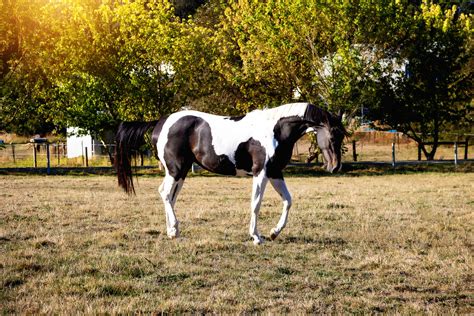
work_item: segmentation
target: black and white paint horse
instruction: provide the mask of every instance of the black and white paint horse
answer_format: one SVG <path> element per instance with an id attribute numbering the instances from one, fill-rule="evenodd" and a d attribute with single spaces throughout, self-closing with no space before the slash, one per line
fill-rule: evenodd
<path id="1" fill-rule="evenodd" d="M 176 200 L 188 172 L 194 161 L 203 168 L 212 172 L 225 175 L 253 175 L 253 187 L 251 199 L 251 216 L 249 232 L 255 244 L 260 244 L 263 240 L 257 228 L 257 220 L 263 195 L 268 180 L 283 200 L 283 211 L 277 224 L 270 232 L 271 239 L 275 239 L 286 225 L 289 211 L 292 203 L 290 194 L 283 178 L 282 170 L 290 160 L 295 142 L 306 133 L 314 131 L 317 135 L 317 142 L 324 156 L 326 169 L 330 172 L 338 172 L 341 167 L 341 145 L 346 132 L 339 117 L 308 103 L 293 103 L 270 109 L 252 111 L 244 116 L 234 117 L 217 116 L 196 111 L 181 111 L 152 122 L 123 122 L 119 127 L 116 138 L 116 167 L 119 185 L 128 193 L 134 193 L 131 166 L 131 159 L 134 151 L 144 144 L 144 135 L 152 128 L 152 142 L 156 149 L 158 157 L 165 169 L 165 176 L 159 190 L 165 208 L 166 216 L 167 234 L 171 239 L 179 236 L 178 222 L 174 208 Z"/>

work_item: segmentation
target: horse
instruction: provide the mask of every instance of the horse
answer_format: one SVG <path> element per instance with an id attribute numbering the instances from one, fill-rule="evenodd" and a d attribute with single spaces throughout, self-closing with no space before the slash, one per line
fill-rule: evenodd
<path id="1" fill-rule="evenodd" d="M 159 192 L 165 207 L 167 234 L 170 239 L 179 237 L 179 223 L 175 214 L 175 204 L 188 172 L 194 163 L 211 172 L 223 175 L 251 175 L 253 179 L 249 233 L 255 244 L 260 244 L 264 241 L 257 228 L 257 221 L 263 196 L 267 183 L 270 183 L 283 200 L 283 210 L 278 222 L 269 235 L 273 241 L 287 224 L 288 216 L 292 203 L 292 199 L 285 182 L 282 171 L 290 161 L 294 145 L 305 133 L 316 133 L 317 142 L 323 154 L 327 171 L 333 173 L 341 170 L 341 146 L 346 133 L 340 115 L 335 115 L 310 103 L 292 103 L 273 108 L 253 111 L 241 116 L 219 116 L 192 110 L 183 110 L 150 122 L 121 122 L 116 135 L 116 147 L 115 166 L 118 178 L 118 184 L 129 194 L 135 193 L 132 175 L 131 162 L 133 156 L 145 143 L 145 135 L 152 129 L 151 140 L 158 158 L 164 167 L 165 173 L 163 181 L 159 188 Z"/>

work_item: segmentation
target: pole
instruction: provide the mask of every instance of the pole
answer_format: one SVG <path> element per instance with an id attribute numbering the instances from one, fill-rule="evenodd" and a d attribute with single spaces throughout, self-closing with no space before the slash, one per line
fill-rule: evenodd
<path id="1" fill-rule="evenodd" d="M 13 163 L 16 164 L 15 148 L 15 144 L 13 143 L 11 143 L 12 155 L 13 159 Z"/>
<path id="2" fill-rule="evenodd" d="M 468 148 L 469 144 L 468 142 L 468 138 L 466 138 L 465 143 L 464 158 L 464 160 L 467 160 L 468 158 Z"/>
<path id="3" fill-rule="evenodd" d="M 456 141 L 454 144 L 454 163 L 456 167 L 458 164 L 458 145 Z"/>
<path id="4" fill-rule="evenodd" d="M 61 143 L 57 142 L 56 147 L 57 161 L 57 165 L 60 166 L 60 144 Z"/>
<path id="5" fill-rule="evenodd" d="M 395 152 L 395 144 L 396 146 L 395 142 L 392 142 L 392 167 L 395 168 L 396 159 Z"/>
<path id="6" fill-rule="evenodd" d="M 88 147 L 83 148 L 85 149 L 85 166 L 88 167 Z"/>
<path id="7" fill-rule="evenodd" d="M 357 160 L 356 146 L 356 142 L 354 139 L 352 142 L 353 157 L 353 161 L 356 162 Z"/>
<path id="8" fill-rule="evenodd" d="M 421 148 L 421 144 L 418 144 L 418 161 L 421 161 L 421 150 L 422 152 Z"/>
<path id="9" fill-rule="evenodd" d="M 34 164 L 34 168 L 37 168 L 37 150 L 36 145 L 37 144 L 33 143 L 33 156 Z"/>
<path id="10" fill-rule="evenodd" d="M 46 143 L 46 147 L 47 161 L 47 173 L 49 176 L 50 172 L 50 144 L 48 143 Z"/>

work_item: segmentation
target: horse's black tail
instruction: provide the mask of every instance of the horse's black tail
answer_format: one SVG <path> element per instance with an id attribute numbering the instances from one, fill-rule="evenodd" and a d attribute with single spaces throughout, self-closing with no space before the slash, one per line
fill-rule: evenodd
<path id="1" fill-rule="evenodd" d="M 129 194 L 135 193 L 132 175 L 132 167 L 131 163 L 132 157 L 136 155 L 141 146 L 145 145 L 145 135 L 147 131 L 156 125 L 158 121 L 153 121 L 151 122 L 122 122 L 119 126 L 116 136 L 116 146 L 114 163 L 118 178 L 118 184 Z"/>

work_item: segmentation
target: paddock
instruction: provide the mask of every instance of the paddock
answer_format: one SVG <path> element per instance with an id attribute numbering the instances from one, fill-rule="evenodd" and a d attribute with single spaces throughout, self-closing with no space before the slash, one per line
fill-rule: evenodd
<path id="1" fill-rule="evenodd" d="M 161 204 L 157 192 L 162 177 L 139 176 L 137 197 L 129 198 L 116 185 L 116 179 L 111 176 L 1 176 L 0 238 L 2 282 L 0 305 L 4 314 L 71 313 L 152 313 L 156 312 L 275 313 L 354 313 L 383 312 L 472 313 L 472 249 L 474 220 L 473 173 L 449 172 L 347 176 L 287 177 L 288 186 L 294 197 L 294 203 L 286 230 L 273 242 L 268 240 L 270 230 L 281 210 L 280 198 L 271 187 L 267 190 L 260 214 L 261 233 L 268 239 L 262 246 L 254 246 L 247 233 L 251 179 L 208 176 L 190 176 L 176 204 L 181 221 L 181 239 L 168 240 Z"/>

